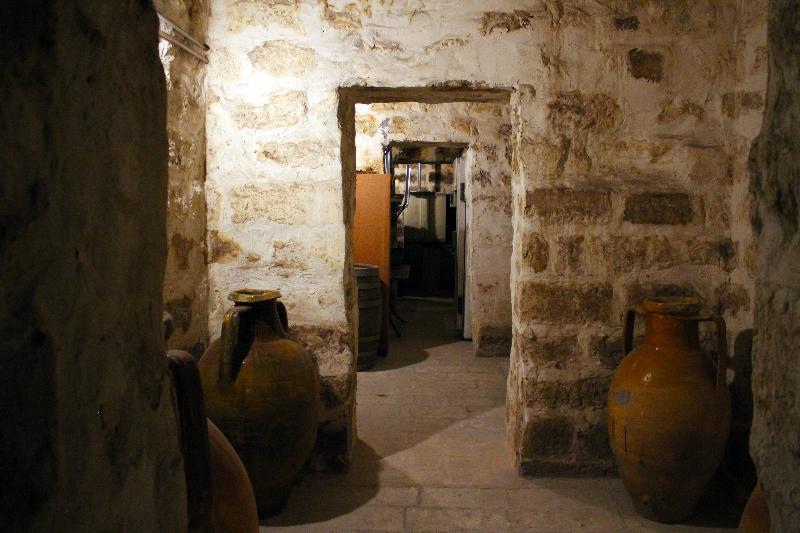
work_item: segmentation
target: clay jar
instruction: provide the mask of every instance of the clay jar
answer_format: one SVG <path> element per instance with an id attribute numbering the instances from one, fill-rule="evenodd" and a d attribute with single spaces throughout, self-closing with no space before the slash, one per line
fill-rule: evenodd
<path id="1" fill-rule="evenodd" d="M 258 533 L 259 527 L 254 492 L 245 468 L 232 446 L 223 434 L 209 419 L 207 425 L 210 459 L 209 463 L 212 481 L 212 505 L 206 521 L 206 533 Z"/>
<path id="2" fill-rule="evenodd" d="M 288 324 L 286 309 L 277 299 L 281 296 L 277 291 L 239 290 L 228 296 L 235 304 L 224 316 L 221 338 L 211 343 L 199 364 L 208 417 L 221 429 L 241 458 L 253 484 L 259 516 L 268 516 L 283 509 L 292 487 L 315 446 L 318 420 L 319 378 L 315 362 L 305 349 L 287 336 Z"/>
<path id="3" fill-rule="evenodd" d="M 651 520 L 668 523 L 682 521 L 692 514 L 695 506 L 704 493 L 722 458 L 731 422 L 730 399 L 725 383 L 727 344 L 724 321 L 716 316 L 701 314 L 701 302 L 695 298 L 652 298 L 644 301 L 641 307 L 628 312 L 624 332 L 624 351 L 627 355 L 615 373 L 609 390 L 608 407 L 609 438 L 623 481 L 639 514 Z M 702 321 L 714 321 L 717 325 L 719 361 L 715 364 L 699 347 L 698 324 Z M 646 330 L 643 343 L 631 352 L 635 313 L 646 315 Z"/>
<path id="4" fill-rule="evenodd" d="M 771 524 L 767 499 L 762 486 L 759 482 L 752 493 L 743 512 L 739 525 L 738 533 L 769 533 L 771 528 Z"/>

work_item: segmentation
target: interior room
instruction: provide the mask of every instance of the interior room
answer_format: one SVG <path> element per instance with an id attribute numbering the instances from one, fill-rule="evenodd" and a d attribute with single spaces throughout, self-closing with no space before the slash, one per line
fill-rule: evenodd
<path id="1" fill-rule="evenodd" d="M 7 484 L 0 520 L 9 531 L 797 531 L 800 526 L 800 270 L 800 96 L 798 0 L 152 0 L 62 2 L 6 2 L 0 9 L 4 175 L 0 185 L 0 362 L 1 390 L 0 471 Z"/>

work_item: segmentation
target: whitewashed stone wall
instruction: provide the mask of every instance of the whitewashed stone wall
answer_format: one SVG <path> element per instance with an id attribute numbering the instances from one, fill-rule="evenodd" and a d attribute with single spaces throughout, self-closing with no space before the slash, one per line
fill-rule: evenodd
<path id="1" fill-rule="evenodd" d="M 765 6 L 739 9 L 740 1 L 588 1 L 424 1 L 388 2 L 214 0 L 209 35 L 213 51 L 209 68 L 208 201 L 212 333 L 217 331 L 228 291 L 241 286 L 280 288 L 284 292 L 292 321 L 321 364 L 326 412 L 321 434 L 335 436 L 323 444 L 345 454 L 352 431 L 354 376 L 352 297 L 346 238 L 353 177 L 342 173 L 340 126 L 337 115 L 337 88 L 358 85 L 380 87 L 471 86 L 512 88 L 513 202 L 514 235 L 511 280 L 514 337 L 508 399 L 509 437 L 517 464 L 526 472 L 608 470 L 611 466 L 605 431 L 605 393 L 609 375 L 618 362 L 621 313 L 643 296 L 655 293 L 698 293 L 732 321 L 731 338 L 752 323 L 748 230 L 740 223 L 745 195 L 739 170 L 750 130 L 745 124 L 758 113 L 757 99 L 744 93 L 759 90 L 760 71 L 751 63 L 759 52 L 741 44 L 741 30 L 758 27 Z"/>
<path id="2" fill-rule="evenodd" d="M 476 354 L 482 356 L 509 356 L 511 333 L 510 267 L 512 235 L 511 214 L 511 120 L 509 104 L 489 102 L 430 104 L 406 102 L 382 104 L 356 104 L 356 165 L 358 170 L 382 171 L 382 146 L 390 141 L 460 142 L 468 145 L 469 155 L 464 154 L 464 161 L 468 161 L 466 191 L 466 199 L 471 208 L 468 233 L 467 252 L 472 267 L 467 273 L 467 282 L 470 287 L 472 332 Z"/>
<path id="3" fill-rule="evenodd" d="M 203 353 L 208 341 L 208 288 L 206 258 L 206 205 L 205 201 L 206 149 L 205 115 L 206 111 L 205 78 L 205 65 L 185 51 L 162 39 L 158 44 L 167 84 L 167 127 L 169 147 L 169 184 L 167 200 L 167 229 L 168 253 L 164 283 L 164 295 L 165 309 L 173 319 L 173 327 L 167 340 L 167 348 L 188 350 L 198 360 Z M 158 11 L 203 43 L 207 38 L 208 6 L 207 0 L 156 0 L 154 4 Z"/>

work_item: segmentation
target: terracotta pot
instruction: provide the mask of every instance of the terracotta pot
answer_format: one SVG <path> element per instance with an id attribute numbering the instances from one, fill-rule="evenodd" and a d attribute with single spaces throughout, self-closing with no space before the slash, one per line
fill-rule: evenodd
<path id="1" fill-rule="evenodd" d="M 245 468 L 232 446 L 223 434 L 211 421 L 207 420 L 208 437 L 210 456 L 210 467 L 212 483 L 212 506 L 206 522 L 207 533 L 258 533 L 259 527 L 255 497 L 252 486 Z"/>
<path id="2" fill-rule="evenodd" d="M 650 298 L 641 307 L 627 313 L 624 334 L 624 351 L 627 355 L 615 373 L 609 390 L 608 407 L 609 438 L 625 485 L 639 514 L 655 521 L 670 523 L 684 520 L 692 514 L 696 504 L 704 493 L 722 458 L 729 432 L 731 416 L 729 394 L 725 384 L 727 344 L 724 320 L 716 316 L 700 314 L 701 304 L 697 298 Z M 699 347 L 698 323 L 702 321 L 714 321 L 717 325 L 719 361 L 716 365 Z M 646 315 L 645 341 L 631 352 L 634 321 L 637 312 Z"/>
<path id="3" fill-rule="evenodd" d="M 251 479 L 255 493 L 259 516 L 274 514 L 283 508 L 291 489 L 314 447 L 317 432 L 319 381 L 316 363 L 301 345 L 287 337 L 288 322 L 285 307 L 278 300 L 280 294 L 276 291 L 243 290 L 232 293 L 228 298 L 237 304 L 225 314 L 221 338 L 211 343 L 199 364 L 206 401 L 207 415 L 223 432 L 241 458 Z"/>
<path id="4" fill-rule="evenodd" d="M 178 416 L 180 445 L 183 458 L 186 486 L 188 521 L 190 529 L 201 527 L 204 523 L 212 504 L 211 478 L 207 421 L 204 406 L 203 393 L 196 363 L 188 352 L 177 350 L 169 350 L 166 355 L 174 386 Z"/>
<path id="5" fill-rule="evenodd" d="M 752 493 L 745 508 L 739 524 L 739 533 L 769 533 L 771 525 L 768 504 L 762 485 L 758 483 Z"/>

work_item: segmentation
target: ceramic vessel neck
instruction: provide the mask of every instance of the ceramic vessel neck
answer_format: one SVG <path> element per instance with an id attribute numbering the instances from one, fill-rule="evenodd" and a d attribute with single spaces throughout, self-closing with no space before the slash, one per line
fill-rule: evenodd
<path id="1" fill-rule="evenodd" d="M 699 348 L 699 332 L 698 323 L 696 320 L 664 314 L 649 313 L 646 320 L 645 343 L 674 346 L 695 349 Z"/>

